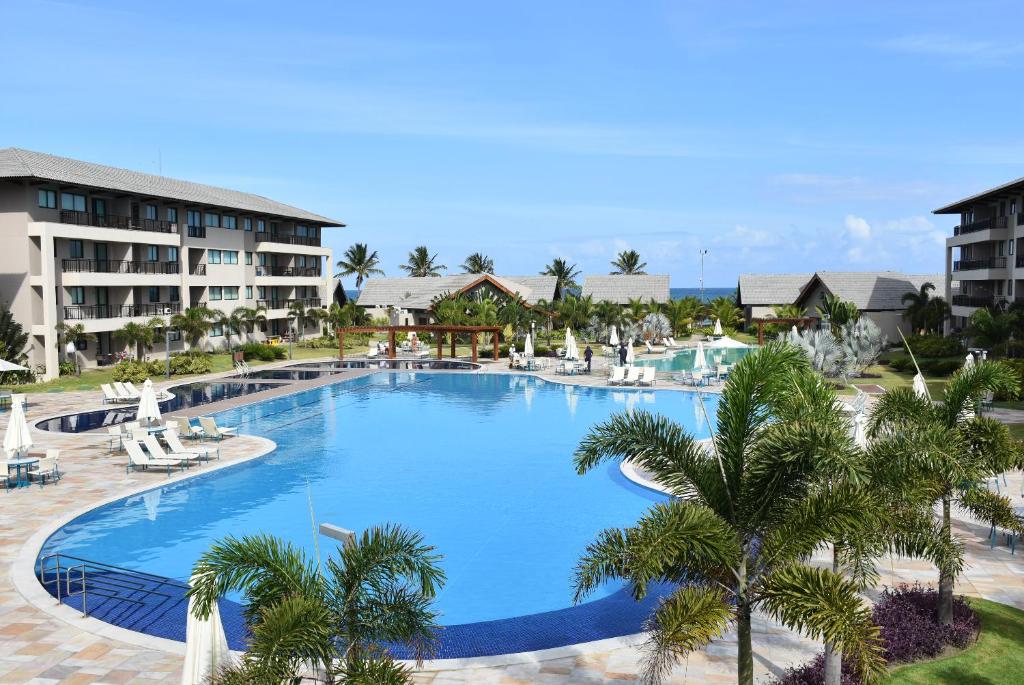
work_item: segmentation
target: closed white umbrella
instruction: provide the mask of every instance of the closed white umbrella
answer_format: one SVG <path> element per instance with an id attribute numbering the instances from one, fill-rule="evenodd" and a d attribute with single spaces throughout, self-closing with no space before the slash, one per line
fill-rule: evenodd
<path id="1" fill-rule="evenodd" d="M 0 360 L 0 372 L 17 371 L 28 371 L 29 369 L 25 367 L 21 366 L 5 360 Z"/>
<path id="2" fill-rule="evenodd" d="M 614 347 L 619 345 L 619 339 L 616 327 L 614 325 L 610 327 L 609 344 L 610 346 Z"/>
<path id="3" fill-rule="evenodd" d="M 913 377 L 913 392 L 919 397 L 926 400 L 930 399 L 924 377 L 919 373 Z"/>
<path id="4" fill-rule="evenodd" d="M 861 413 L 856 413 L 853 418 L 853 438 L 856 445 L 863 449 L 867 449 L 868 445 L 866 429 L 867 417 Z"/>
<path id="5" fill-rule="evenodd" d="M 713 336 L 723 336 L 723 331 L 720 319 L 716 318 L 716 320 L 713 331 Z"/>
<path id="6" fill-rule="evenodd" d="M 975 363 L 975 359 L 973 353 L 968 353 L 965 359 L 964 368 L 969 368 L 973 367 Z"/>
<path id="7" fill-rule="evenodd" d="M 201 685 L 208 682 L 211 675 L 230 662 L 231 657 L 222 623 L 220 618 L 218 604 L 214 603 L 210 615 L 205 619 L 199 619 L 193 615 L 194 598 L 189 599 L 186 629 L 186 651 L 181 681 L 182 685 Z"/>
<path id="8" fill-rule="evenodd" d="M 524 348 L 524 355 L 528 357 L 534 356 L 534 347 L 531 334 L 527 334 L 525 339 Z"/>
<path id="9" fill-rule="evenodd" d="M 578 358 L 578 350 L 576 346 L 575 339 L 570 329 L 567 327 L 566 331 L 565 360 L 574 360 Z"/>
<path id="10" fill-rule="evenodd" d="M 146 379 L 140 394 L 140 398 L 136 418 L 140 422 L 146 420 L 150 422 L 159 421 L 161 417 L 161 413 L 158 404 L 151 379 Z"/>
<path id="11" fill-rule="evenodd" d="M 574 386 L 566 384 L 564 387 L 568 410 L 571 418 L 575 416 L 578 403 L 578 395 L 576 394 Z"/>
<path id="12" fill-rule="evenodd" d="M 693 368 L 695 370 L 707 368 L 707 363 L 705 355 L 704 347 L 702 342 L 698 342 L 697 349 L 695 355 Z"/>
<path id="13" fill-rule="evenodd" d="M 3 448 L 8 457 L 16 457 L 33 445 L 28 423 L 24 413 L 24 408 L 22 402 L 12 402 L 11 415 L 4 438 Z"/>
<path id="14" fill-rule="evenodd" d="M 626 355 L 626 362 L 625 362 L 627 366 L 632 366 L 635 361 L 635 355 L 634 348 L 630 340 L 630 344 L 627 344 Z"/>

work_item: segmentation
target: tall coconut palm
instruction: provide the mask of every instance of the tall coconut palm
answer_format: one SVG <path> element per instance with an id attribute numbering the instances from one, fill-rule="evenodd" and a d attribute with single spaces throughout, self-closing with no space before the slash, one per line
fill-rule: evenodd
<path id="1" fill-rule="evenodd" d="M 264 305 L 258 305 L 255 307 L 240 307 L 235 309 L 233 313 L 237 313 L 242 323 L 242 332 L 247 335 L 255 333 L 259 326 L 267 321 L 266 315 L 267 309 Z"/>
<path id="2" fill-rule="evenodd" d="M 384 275 L 384 271 L 379 268 L 379 260 L 377 251 L 370 252 L 366 244 L 357 242 L 348 248 L 336 265 L 339 270 L 338 277 L 356 275 L 356 290 L 360 289 L 364 281 L 373 275 Z"/>
<path id="3" fill-rule="evenodd" d="M 751 615 L 756 609 L 816 639 L 828 639 L 842 648 L 852 667 L 867 681 L 873 681 L 884 668 L 879 634 L 853 583 L 828 569 L 812 568 L 802 562 L 835 534 L 854 535 L 870 524 L 869 501 L 860 488 L 820 488 L 821 475 L 847 469 L 848 425 L 830 384 L 810 370 L 800 350 L 773 342 L 743 358 L 732 372 L 719 402 L 714 439 L 707 447 L 671 420 L 639 410 L 617 415 L 591 429 L 576 451 L 574 464 L 581 475 L 610 459 L 630 459 L 672 492 L 672 499 L 655 505 L 631 528 L 602 531 L 578 563 L 575 582 L 577 602 L 610 578 L 627 580 L 634 598 L 644 598 L 651 582 L 661 581 L 676 585 L 669 596 L 653 610 L 647 625 L 650 635 L 643 679 L 650 683 L 660 680 L 676 661 L 736 625 L 739 684 L 753 685 Z"/>
<path id="4" fill-rule="evenodd" d="M 623 307 L 617 303 L 606 300 L 602 300 L 594 305 L 594 314 L 601 325 L 607 328 L 614 326 L 620 329 L 626 319 L 625 318 Z"/>
<path id="5" fill-rule="evenodd" d="M 299 676 L 305 665 L 311 665 L 325 683 L 411 683 L 411 670 L 394 659 L 389 644 L 407 644 L 418 661 L 431 655 L 436 640 L 437 614 L 430 605 L 446 578 L 439 565 L 441 556 L 417 534 L 395 525 L 368 529 L 322 563 L 307 559 L 302 550 L 269 534 L 226 538 L 213 544 L 196 562 L 189 596 L 194 599 L 193 616 L 207 619 L 219 597 L 241 590 L 247 600 L 245 616 L 251 632 L 243 659 L 213 679 L 213 683 L 283 683 Z"/>
<path id="6" fill-rule="evenodd" d="M 953 535 L 951 524 L 951 506 L 955 503 L 981 519 L 1018 531 L 1024 530 L 1024 526 L 1005 497 L 988 491 L 983 485 L 987 478 L 1020 465 L 1020 447 L 1010 436 L 1007 427 L 991 419 L 976 417 L 975 412 L 986 392 L 1013 394 L 1019 391 L 1017 376 L 1011 368 L 999 362 L 982 362 L 969 367 L 962 367 L 946 384 L 941 404 L 920 397 L 909 388 L 896 388 L 887 392 L 876 402 L 871 415 L 870 435 L 881 438 L 890 438 L 896 446 L 884 460 L 905 482 L 927 487 L 931 494 L 931 502 L 941 504 L 941 536 L 948 545 L 958 544 Z M 952 623 L 953 593 L 957 570 L 939 568 L 939 621 L 946 626 Z"/>
<path id="7" fill-rule="evenodd" d="M 60 322 L 55 327 L 57 334 L 57 345 L 62 355 L 64 355 L 67 341 L 76 343 L 76 349 L 72 360 L 75 364 L 76 372 L 80 374 L 81 370 L 78 359 L 77 346 L 79 342 L 93 342 L 97 340 L 97 336 L 90 332 L 86 332 L 84 323 L 69 324 L 66 322 Z"/>
<path id="8" fill-rule="evenodd" d="M 408 254 L 407 262 L 398 267 L 413 277 L 437 277 L 441 275 L 441 272 L 447 269 L 446 265 L 436 263 L 437 258 L 437 254 L 431 255 L 426 246 L 418 246 L 413 251 Z"/>
<path id="9" fill-rule="evenodd" d="M 186 308 L 183 312 L 174 314 L 170 320 L 170 325 L 180 330 L 187 338 L 191 347 L 197 347 L 201 339 L 210 329 L 216 316 L 214 312 L 203 306 Z"/>
<path id="10" fill-rule="evenodd" d="M 129 322 L 113 332 L 113 337 L 119 340 L 130 347 L 134 346 L 136 350 L 136 358 L 140 360 L 144 357 L 145 352 L 152 349 L 155 341 L 157 329 L 165 327 L 165 321 L 158 317 L 153 317 L 144 324 Z"/>
<path id="11" fill-rule="evenodd" d="M 594 314 L 594 306 L 592 297 L 588 295 L 584 297 L 576 297 L 571 295 L 564 298 L 558 307 L 558 316 L 561 323 L 577 331 L 581 330 L 588 326 Z"/>
<path id="12" fill-rule="evenodd" d="M 1017 321 L 1017 315 L 1013 313 L 994 312 L 986 308 L 976 310 L 971 317 L 968 331 L 977 346 L 987 347 L 998 351 L 1001 346 L 1003 354 L 1008 353 L 1010 340 L 1012 339 Z"/>
<path id="13" fill-rule="evenodd" d="M 907 292 L 902 296 L 901 301 L 905 306 L 903 318 L 911 323 L 913 330 L 921 332 L 927 332 L 929 322 L 929 310 L 931 302 L 930 293 L 935 291 L 935 285 L 929 281 L 920 285 L 919 291 Z"/>
<path id="14" fill-rule="evenodd" d="M 465 273 L 474 274 L 494 274 L 494 263 L 492 259 L 481 253 L 475 252 L 467 257 L 461 266 Z"/>
<path id="15" fill-rule="evenodd" d="M 644 302 L 642 298 L 630 298 L 625 306 L 624 313 L 628 321 L 635 324 L 639 324 L 649 312 L 648 304 Z"/>
<path id="16" fill-rule="evenodd" d="M 321 321 L 327 316 L 327 312 L 319 307 L 306 307 L 303 301 L 299 300 L 295 300 L 290 303 L 287 318 L 294 323 L 300 339 L 304 338 L 306 327 L 317 323 Z"/>
<path id="17" fill-rule="evenodd" d="M 614 269 L 611 273 L 613 275 L 641 275 L 645 274 L 646 262 L 641 262 L 641 258 L 638 252 L 634 250 L 627 250 L 619 253 L 616 258 L 611 264 Z"/>
<path id="18" fill-rule="evenodd" d="M 240 306 L 233 309 L 230 313 L 222 312 L 216 312 L 216 323 L 220 324 L 224 330 L 228 350 L 232 350 L 232 333 L 241 337 L 247 326 L 247 321 L 248 307 Z"/>
<path id="19" fill-rule="evenodd" d="M 735 300 L 732 297 L 724 296 L 715 298 L 709 302 L 707 308 L 708 316 L 714 319 L 719 319 L 723 327 L 736 328 L 743 322 L 743 316 L 742 311 L 736 304 Z"/>
<path id="20" fill-rule="evenodd" d="M 561 258 L 554 258 L 545 268 L 541 275 L 553 276 L 556 277 L 556 291 L 560 298 L 565 298 L 568 294 L 568 290 L 574 291 L 579 290 L 580 286 L 576 280 L 582 273 L 575 264 L 570 264 L 565 260 Z"/>
<path id="21" fill-rule="evenodd" d="M 860 311 L 853 302 L 846 301 L 837 296 L 826 293 L 821 304 L 816 308 L 819 316 L 822 320 L 828 319 L 833 335 L 839 337 L 842 326 L 849 322 L 856 322 L 860 316 Z"/>

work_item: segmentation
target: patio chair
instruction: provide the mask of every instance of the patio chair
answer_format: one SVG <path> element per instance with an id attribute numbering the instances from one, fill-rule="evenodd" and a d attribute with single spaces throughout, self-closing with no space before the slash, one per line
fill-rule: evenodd
<path id="1" fill-rule="evenodd" d="M 627 374 L 622 384 L 625 385 L 636 385 L 640 379 L 642 369 L 638 366 L 633 366 L 628 369 Z"/>
<path id="2" fill-rule="evenodd" d="M 46 450 L 46 456 L 39 461 L 34 470 L 30 470 L 28 474 L 30 480 L 39 480 L 41 488 L 48 481 L 59 482 L 62 476 L 60 472 L 58 463 L 61 449 L 51 448 Z"/>
<path id="3" fill-rule="evenodd" d="M 114 382 L 113 387 L 117 393 L 121 398 L 123 402 L 133 402 L 138 401 L 139 397 L 137 395 L 133 395 L 128 389 L 124 383 L 120 382 Z"/>
<path id="4" fill-rule="evenodd" d="M 214 454 L 219 461 L 220 457 L 219 447 L 209 448 L 204 446 L 196 445 L 185 447 L 181 442 L 177 430 L 177 426 L 174 421 L 168 421 L 166 424 L 168 430 L 161 434 L 165 442 L 173 453 L 193 453 L 197 454 L 199 459 L 205 459 L 209 461 Z"/>
<path id="5" fill-rule="evenodd" d="M 116 444 L 119 452 L 123 449 L 123 444 L 122 440 L 124 435 L 120 426 L 108 426 L 107 428 L 109 452 L 113 453 L 115 444 Z"/>
<path id="6" fill-rule="evenodd" d="M 211 439 L 219 441 L 227 437 L 235 437 L 237 434 L 237 427 L 219 427 L 216 422 L 212 417 L 199 417 L 200 424 L 202 428 L 203 435 Z"/>
<path id="7" fill-rule="evenodd" d="M 641 377 L 638 381 L 638 385 L 654 386 L 656 379 L 656 368 L 652 366 L 643 367 L 643 373 Z"/>
<path id="8" fill-rule="evenodd" d="M 167 453 L 155 435 L 146 433 L 137 436 L 137 441 L 139 441 L 145 446 L 151 457 L 156 459 L 171 460 L 181 460 L 187 466 L 193 462 L 198 463 L 202 460 L 197 452 L 177 452 Z"/>
<path id="9" fill-rule="evenodd" d="M 169 477 L 172 469 L 184 469 L 184 464 L 180 460 L 164 459 L 160 460 L 156 459 L 145 453 L 139 443 L 131 439 L 126 439 L 124 445 L 128 455 L 129 461 L 126 467 L 126 472 L 130 472 L 134 469 L 148 470 L 150 468 L 161 468 L 166 469 Z"/>
<path id="10" fill-rule="evenodd" d="M 182 416 L 168 416 L 168 426 L 172 421 L 176 426 L 179 437 L 188 438 L 196 440 L 202 438 L 202 427 L 193 425 L 188 417 Z"/>
<path id="11" fill-rule="evenodd" d="M 103 401 L 104 404 L 110 403 L 112 404 L 121 403 L 124 399 L 116 393 L 110 384 L 101 384 L 101 390 L 104 396 Z"/>

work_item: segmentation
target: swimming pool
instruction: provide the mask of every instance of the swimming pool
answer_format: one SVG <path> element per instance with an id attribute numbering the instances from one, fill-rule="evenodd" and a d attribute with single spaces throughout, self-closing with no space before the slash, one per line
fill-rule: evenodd
<path id="1" fill-rule="evenodd" d="M 696 352 L 696 347 L 677 351 L 672 357 L 652 358 L 643 358 L 638 356 L 635 364 L 643 366 L 654 366 L 659 371 L 689 371 L 693 369 Z M 733 365 L 756 348 L 724 348 L 720 349 L 705 347 L 705 358 L 709 366 L 713 368 L 718 365 Z"/>
<path id="2" fill-rule="evenodd" d="M 637 632 L 650 607 L 639 607 L 615 584 L 600 589 L 588 604 L 571 609 L 573 567 L 588 543 L 605 527 L 630 525 L 660 496 L 624 480 L 615 463 L 579 477 L 572 467 L 571 454 L 589 427 L 616 412 L 639 407 L 669 415 L 701 437 L 707 437 L 693 393 L 573 387 L 519 375 L 389 372 L 353 379 L 217 414 L 217 422 L 275 440 L 279 448 L 265 457 L 102 506 L 64 526 L 47 541 L 40 556 L 58 552 L 185 581 L 195 560 L 219 537 L 261 532 L 282 536 L 314 553 L 307 499 L 307 481 L 318 521 L 358 530 L 392 521 L 417 530 L 443 554 L 448 583 L 435 603 L 445 625 L 499 628 L 495 644 L 466 651 L 454 643 L 467 631 L 445 630 L 446 657 L 520 651 L 518 645 L 550 646 Z M 588 611 L 594 616 L 583 638 L 548 619 Z M 713 412 L 718 398 L 704 399 Z M 321 537 L 325 553 L 334 543 Z"/>

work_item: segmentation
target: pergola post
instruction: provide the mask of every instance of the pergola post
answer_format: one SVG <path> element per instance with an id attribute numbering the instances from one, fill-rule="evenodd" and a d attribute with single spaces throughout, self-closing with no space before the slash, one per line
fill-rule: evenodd
<path id="1" fill-rule="evenodd" d="M 336 333 L 338 337 L 339 341 L 339 360 L 344 360 L 344 338 L 345 334 L 344 329 L 337 329 Z"/>
<path id="2" fill-rule="evenodd" d="M 758 344 L 763 347 L 764 341 L 764 322 L 759 320 L 758 325 Z"/>
<path id="3" fill-rule="evenodd" d="M 450 341 L 450 357 L 454 359 L 456 356 L 456 334 L 453 330 L 450 333 L 451 338 Z"/>
<path id="4" fill-rule="evenodd" d="M 493 359 L 496 363 L 499 359 L 499 352 L 500 342 L 499 333 L 496 329 L 493 333 Z"/>
<path id="5" fill-rule="evenodd" d="M 475 331 L 471 333 L 471 361 L 475 363 L 477 360 L 477 349 L 478 335 Z"/>
<path id="6" fill-rule="evenodd" d="M 396 332 L 393 328 L 389 328 L 389 359 L 396 359 Z"/>
<path id="7" fill-rule="evenodd" d="M 438 335 L 437 336 L 437 359 L 441 360 L 443 356 L 443 333 L 438 332 L 434 334 Z"/>

